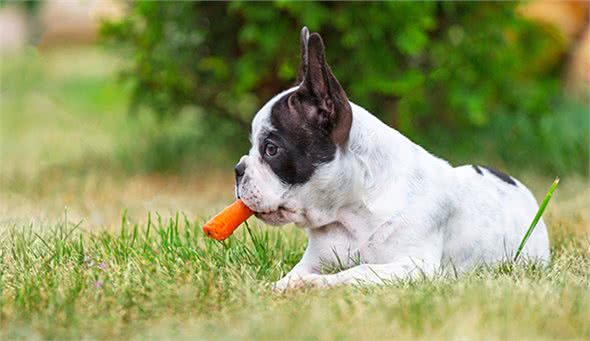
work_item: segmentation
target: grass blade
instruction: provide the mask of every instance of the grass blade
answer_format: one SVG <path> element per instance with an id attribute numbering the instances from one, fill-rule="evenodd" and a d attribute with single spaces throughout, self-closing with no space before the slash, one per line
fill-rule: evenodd
<path id="1" fill-rule="evenodd" d="M 547 193 L 536 214 L 527 231 L 523 237 L 513 260 L 516 261 L 520 255 L 527 241 L 534 230 L 543 213 L 551 198 L 553 193 L 557 186 L 559 182 L 558 176 L 554 181 L 552 185 Z"/>

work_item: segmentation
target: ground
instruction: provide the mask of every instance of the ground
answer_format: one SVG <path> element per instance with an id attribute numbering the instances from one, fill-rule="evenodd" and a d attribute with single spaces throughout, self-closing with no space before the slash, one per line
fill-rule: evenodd
<path id="1" fill-rule="evenodd" d="M 294 227 L 270 228 L 252 219 L 224 244 L 205 239 L 200 229 L 204 220 L 232 199 L 232 170 L 192 168 L 188 171 L 160 174 L 121 167 L 120 163 L 133 162 L 135 144 L 147 139 L 155 123 L 126 115 L 126 88 L 110 75 L 121 61 L 96 48 L 38 53 L 32 50 L 24 57 L 0 64 L 1 89 L 0 260 L 0 339 L 177 339 L 181 338 L 310 339 L 380 339 L 387 338 L 450 339 L 590 339 L 590 191 L 587 180 L 572 174 L 560 174 L 562 180 L 544 216 L 550 229 L 553 258 L 548 269 L 533 264 L 479 269 L 460 278 L 449 277 L 366 288 L 352 286 L 325 290 L 311 288 L 280 294 L 272 291 L 269 284 L 284 275 L 300 258 L 307 242 L 303 232 Z M 552 174 L 516 174 L 541 199 L 551 183 Z"/>

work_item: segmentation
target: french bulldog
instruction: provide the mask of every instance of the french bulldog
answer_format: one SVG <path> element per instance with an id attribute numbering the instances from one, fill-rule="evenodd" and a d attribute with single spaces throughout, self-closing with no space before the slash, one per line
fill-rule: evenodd
<path id="1" fill-rule="evenodd" d="M 452 266 L 454 273 L 461 273 L 482 264 L 492 264 L 512 259 L 538 207 L 535 198 L 523 184 L 511 177 L 494 169 L 472 165 L 455 167 L 433 155 L 378 119 L 366 110 L 350 101 L 326 61 L 324 42 L 318 33 L 310 34 L 305 26 L 301 32 L 301 59 L 296 86 L 276 95 L 256 113 L 251 126 L 251 148 L 236 166 L 236 196 L 255 212 L 258 218 L 271 225 L 295 224 L 306 231 L 308 243 L 302 259 L 288 274 L 273 286 L 279 290 L 308 285 L 319 286 L 333 286 L 345 284 L 384 284 L 390 281 L 435 275 Z M 521 257 L 547 263 L 550 256 L 547 228 L 541 219 L 527 242 Z M 321 274 L 326 264 L 337 264 L 346 270 L 330 274 Z"/>

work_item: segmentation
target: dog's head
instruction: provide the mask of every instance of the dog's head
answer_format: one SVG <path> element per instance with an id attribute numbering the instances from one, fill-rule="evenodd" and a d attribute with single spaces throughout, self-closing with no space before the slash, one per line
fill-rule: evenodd
<path id="1" fill-rule="evenodd" d="M 251 139 L 252 145 L 248 155 L 243 156 L 236 166 L 236 195 L 263 220 L 274 225 L 280 225 L 291 222 L 306 226 L 320 226 L 332 222 L 334 211 L 342 194 L 346 190 L 341 167 L 338 167 L 346 148 L 352 123 L 352 109 L 345 93 L 326 62 L 322 38 L 316 33 L 310 34 L 305 26 L 301 32 L 301 61 L 298 77 L 298 85 L 275 96 L 258 111 L 252 123 Z"/>

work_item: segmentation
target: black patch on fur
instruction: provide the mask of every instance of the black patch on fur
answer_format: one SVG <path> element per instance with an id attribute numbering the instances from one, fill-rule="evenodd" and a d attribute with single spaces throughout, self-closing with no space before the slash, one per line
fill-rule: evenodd
<path id="1" fill-rule="evenodd" d="M 480 175 L 483 175 L 483 173 L 480 168 L 476 165 L 472 165 L 472 166 L 476 172 Z"/>
<path id="2" fill-rule="evenodd" d="M 291 185 L 301 184 L 308 181 L 318 166 L 333 160 L 337 147 L 332 140 L 328 131 L 319 126 L 313 124 L 305 119 L 305 113 L 299 111 L 304 109 L 300 106 L 289 106 L 289 97 L 298 95 L 296 92 L 285 95 L 272 106 L 270 119 L 273 130 L 262 136 L 259 142 L 260 154 L 265 162 L 269 164 L 274 173 L 284 182 Z M 265 154 L 265 147 L 269 141 L 279 147 L 277 155 L 270 157 Z"/>
<path id="3" fill-rule="evenodd" d="M 301 54 L 302 58 L 300 71 L 301 85 L 297 90 L 284 96 L 275 103 L 271 109 L 270 120 L 273 129 L 259 138 L 260 154 L 262 158 L 282 181 L 291 185 L 301 184 L 307 182 L 319 166 L 333 160 L 337 149 L 341 148 L 345 153 L 352 122 L 352 109 L 346 95 L 326 61 L 324 44 L 321 36 L 317 33 L 310 34 L 306 27 L 301 30 Z M 265 150 L 269 141 L 278 147 L 276 155 L 266 155 Z"/>
<path id="4" fill-rule="evenodd" d="M 483 167 L 486 169 L 491 173 L 497 177 L 501 180 L 511 185 L 516 186 L 517 186 L 516 182 L 508 175 L 500 171 L 490 167 Z"/>

